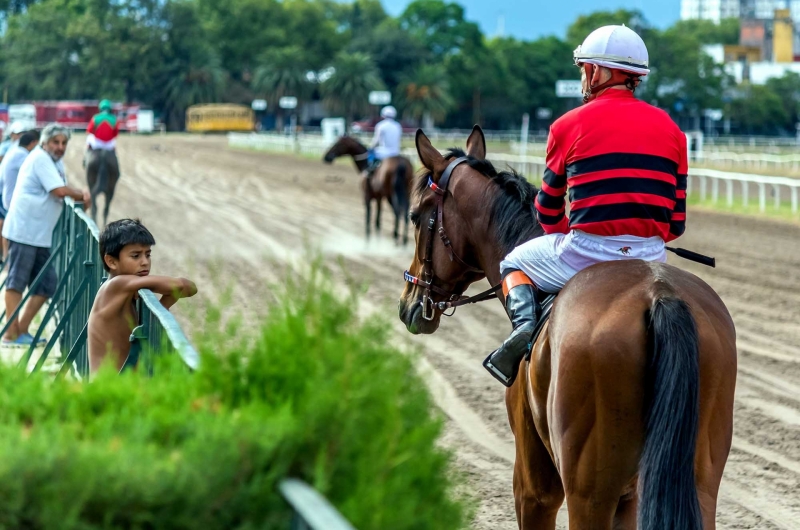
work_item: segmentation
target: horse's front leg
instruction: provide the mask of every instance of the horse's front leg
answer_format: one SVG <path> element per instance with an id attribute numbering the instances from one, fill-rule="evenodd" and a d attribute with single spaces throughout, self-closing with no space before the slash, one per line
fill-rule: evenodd
<path id="1" fill-rule="evenodd" d="M 383 202 L 382 197 L 378 196 L 376 200 L 377 201 L 376 212 L 376 219 L 375 223 L 376 235 L 380 236 L 381 225 L 381 221 L 382 203 Z"/>

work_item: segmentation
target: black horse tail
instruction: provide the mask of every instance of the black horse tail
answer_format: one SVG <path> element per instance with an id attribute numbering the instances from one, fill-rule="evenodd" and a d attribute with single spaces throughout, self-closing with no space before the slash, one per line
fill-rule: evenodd
<path id="1" fill-rule="evenodd" d="M 396 206 L 397 215 L 407 214 L 409 207 L 409 199 L 407 173 L 406 163 L 404 159 L 399 159 L 396 172 L 393 191 L 395 208 Z"/>
<path id="2" fill-rule="evenodd" d="M 648 339 L 648 362 L 646 382 L 648 400 L 645 407 L 645 440 L 640 463 L 638 517 L 640 530 L 702 530 L 702 519 L 696 486 L 694 469 L 699 410 L 699 386 L 698 335 L 695 321 L 687 304 L 672 294 L 665 293 L 654 298 L 649 314 Z"/>

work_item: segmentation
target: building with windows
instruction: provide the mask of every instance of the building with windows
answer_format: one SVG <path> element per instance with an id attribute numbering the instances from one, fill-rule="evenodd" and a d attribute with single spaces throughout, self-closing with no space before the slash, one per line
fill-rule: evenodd
<path id="1" fill-rule="evenodd" d="M 718 23 L 725 18 L 740 18 L 740 12 L 741 4 L 745 2 L 749 2 L 772 1 L 770 0 L 681 0 L 681 20 L 687 20 L 698 19 L 711 20 Z"/>
<path id="2" fill-rule="evenodd" d="M 792 19 L 800 22 L 800 0 L 681 0 L 681 20 L 700 19 L 710 20 L 717 22 L 725 18 L 734 18 L 768 20 L 773 18 L 776 9 L 789 9 Z"/>

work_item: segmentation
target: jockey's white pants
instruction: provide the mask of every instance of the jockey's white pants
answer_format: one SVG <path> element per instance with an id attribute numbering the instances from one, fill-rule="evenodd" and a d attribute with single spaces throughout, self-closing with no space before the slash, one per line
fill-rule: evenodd
<path id="1" fill-rule="evenodd" d="M 96 138 L 92 133 L 87 136 L 87 144 L 91 149 L 96 150 L 114 150 L 116 147 L 116 138 L 109 141 L 103 141 Z"/>
<path id="2" fill-rule="evenodd" d="M 528 275 L 537 287 L 544 292 L 554 293 L 560 291 L 569 279 L 582 270 L 594 264 L 609 261 L 632 259 L 638 259 L 649 261 L 666 262 L 665 241 L 661 237 L 644 238 L 633 236 L 598 236 L 575 230 L 567 234 L 549 234 L 531 240 L 517 247 L 507 255 L 500 265 L 501 272 L 510 269 L 518 269 Z"/>

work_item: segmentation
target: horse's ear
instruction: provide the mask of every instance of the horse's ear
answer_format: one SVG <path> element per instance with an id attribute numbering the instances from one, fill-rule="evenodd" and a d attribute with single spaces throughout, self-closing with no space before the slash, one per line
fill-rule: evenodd
<path id="1" fill-rule="evenodd" d="M 416 133 L 416 147 L 421 163 L 429 170 L 433 171 L 437 164 L 443 161 L 443 157 L 439 151 L 433 147 L 427 136 L 423 133 L 422 129 L 418 129 Z"/>
<path id="2" fill-rule="evenodd" d="M 484 133 L 479 125 L 475 125 L 472 132 L 468 138 L 466 143 L 467 153 L 469 156 L 479 160 L 484 160 L 486 157 L 486 146 Z"/>

